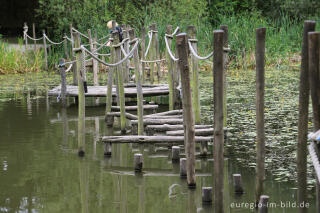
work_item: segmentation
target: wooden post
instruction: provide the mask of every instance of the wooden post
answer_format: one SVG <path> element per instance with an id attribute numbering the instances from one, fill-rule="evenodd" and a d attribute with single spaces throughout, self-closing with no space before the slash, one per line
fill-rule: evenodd
<path id="1" fill-rule="evenodd" d="M 130 60 L 126 60 L 128 61 L 124 62 L 123 69 L 124 73 L 123 74 L 124 78 L 125 76 L 124 81 L 126 83 L 128 83 L 130 79 L 130 69 L 129 71 L 130 64 Z M 127 25 L 124 25 L 123 35 L 123 39 L 129 38 L 129 31 L 128 33 L 129 27 L 128 29 Z M 126 41 L 124 44 L 124 49 L 127 54 L 129 53 L 129 41 Z"/>
<path id="2" fill-rule="evenodd" d="M 136 78 L 137 96 L 137 104 L 138 110 L 137 108 L 138 120 L 138 135 L 143 135 L 144 131 L 143 116 L 144 111 L 143 108 L 143 95 L 142 91 L 141 74 L 142 74 L 141 65 L 139 57 L 138 49 L 136 49 L 133 56 L 134 58 L 135 74 Z M 134 29 L 130 29 L 129 32 L 130 39 L 131 41 L 135 38 L 135 34 Z M 130 41 L 130 45 L 133 45 L 132 41 L 131 43 Z"/>
<path id="3" fill-rule="evenodd" d="M 146 35 L 145 28 L 144 25 L 141 30 L 141 51 L 140 58 L 144 60 L 145 60 L 145 39 Z M 142 63 L 142 75 L 141 80 L 142 78 L 142 85 L 145 81 L 145 63 Z"/>
<path id="4" fill-rule="evenodd" d="M 183 118 L 185 133 L 185 141 L 187 164 L 187 182 L 189 187 L 193 189 L 196 185 L 195 168 L 195 140 L 194 121 L 192 105 L 192 97 L 191 92 L 189 71 L 187 47 L 187 37 L 186 33 L 180 33 L 176 38 L 177 45 L 178 51 L 178 56 L 179 60 L 178 62 L 180 69 L 181 73 L 181 77 L 183 98 L 182 102 L 183 104 Z"/>
<path id="5" fill-rule="evenodd" d="M 67 85 L 66 84 L 66 80 L 65 65 L 64 66 L 65 61 L 62 57 L 59 61 L 60 68 L 61 82 L 61 98 L 60 96 L 62 103 L 62 105 L 65 109 L 66 105 L 66 89 Z"/>
<path id="6" fill-rule="evenodd" d="M 112 155 L 112 143 L 104 143 L 104 156 L 109 157 Z"/>
<path id="7" fill-rule="evenodd" d="M 318 32 L 309 32 L 308 35 L 308 51 L 309 61 L 308 65 L 309 71 L 309 76 L 311 95 L 312 101 L 313 123 L 313 127 L 314 131 L 318 131 L 320 128 L 320 108 L 319 99 L 320 95 L 319 68 L 320 64 L 319 63 L 319 54 L 320 56 L 319 49 L 320 45 L 319 43 L 320 37 L 320 33 Z M 316 183 L 316 195 L 317 199 L 316 200 L 317 212 L 320 212 L 320 184 L 317 180 Z M 316 152 L 319 158 L 319 149 L 315 142 L 311 142 L 314 143 L 316 148 Z"/>
<path id="8" fill-rule="evenodd" d="M 113 67 L 109 67 L 108 72 L 108 81 L 107 86 L 106 105 L 106 117 L 105 119 L 108 126 L 113 126 L 114 116 L 109 115 L 107 114 L 111 112 L 112 104 L 112 99 L 113 77 L 115 68 Z M 110 62 L 113 63 L 115 62 L 115 53 L 116 55 L 115 49 L 112 45 L 114 43 L 112 39 L 111 41 L 111 51 Z M 114 39 L 119 35 L 115 32 L 112 32 L 111 38 Z"/>
<path id="9" fill-rule="evenodd" d="M 243 194 L 244 192 L 242 183 L 241 174 L 233 174 L 233 180 L 235 192 L 237 194 Z"/>
<path id="10" fill-rule="evenodd" d="M 226 80 L 227 72 L 227 65 L 228 61 L 227 52 L 224 51 L 224 77 L 223 81 L 224 85 L 223 84 L 224 90 L 224 98 L 223 102 L 224 118 L 224 127 L 228 126 L 227 125 L 227 78 Z M 227 48 L 228 48 L 228 26 L 224 25 L 222 25 L 221 24 L 220 29 L 224 31 L 224 47 Z"/>
<path id="11" fill-rule="evenodd" d="M 153 23 L 154 27 L 153 28 L 155 29 L 154 36 L 155 41 L 154 39 L 155 44 L 154 48 L 155 54 L 154 53 L 155 57 L 156 60 L 160 59 L 160 53 L 159 44 L 158 31 L 156 23 Z M 157 77 L 158 83 L 160 83 L 161 77 L 160 66 L 160 62 L 157 62 L 155 63 L 157 67 Z"/>
<path id="12" fill-rule="evenodd" d="M 70 59 L 68 51 L 68 43 L 67 45 L 68 40 L 66 39 L 67 35 L 65 32 L 64 37 L 64 47 L 65 57 L 68 59 Z"/>
<path id="13" fill-rule="evenodd" d="M 191 54 L 191 58 L 192 76 L 192 93 L 193 107 L 195 120 L 195 124 L 200 124 L 201 122 L 200 102 L 199 80 L 198 75 L 199 77 L 199 64 L 198 59 Z M 196 30 L 195 26 L 188 26 L 187 30 L 189 38 L 191 39 L 191 44 L 196 53 L 197 51 L 197 45 L 196 34 Z"/>
<path id="14" fill-rule="evenodd" d="M 45 30 L 41 31 L 43 32 L 43 43 L 44 47 L 43 45 L 44 53 L 45 67 L 45 68 L 48 72 L 48 59 L 47 46 L 46 39 L 44 35 L 45 35 Z"/>
<path id="15" fill-rule="evenodd" d="M 148 54 L 148 57 L 147 57 L 150 61 L 155 59 L 156 55 L 155 54 L 155 41 L 154 34 L 155 28 L 155 24 L 151 24 L 149 28 L 151 32 L 152 38 L 151 44 L 150 47 Z M 150 83 L 153 84 L 154 84 L 154 72 L 155 64 L 153 63 L 149 63 L 150 71 Z"/>
<path id="16" fill-rule="evenodd" d="M 212 204 L 212 187 L 202 187 L 202 203 L 205 204 L 210 204 L 208 205 Z"/>
<path id="17" fill-rule="evenodd" d="M 36 43 L 37 45 L 36 40 L 36 36 L 35 27 L 35 23 L 32 24 L 33 32 L 34 46 L 34 52 L 36 52 Z"/>
<path id="18" fill-rule="evenodd" d="M 268 213 L 268 208 L 269 196 L 265 195 L 261 195 L 259 201 L 259 203 L 258 207 L 259 213 Z"/>
<path id="19" fill-rule="evenodd" d="M 178 146 L 172 146 L 172 161 L 174 162 L 178 162 L 180 158 L 180 147 Z"/>
<path id="20" fill-rule="evenodd" d="M 255 199 L 258 204 L 260 197 L 264 191 L 264 186 L 263 188 L 265 177 L 265 143 L 264 110 L 265 76 L 265 46 L 266 28 L 258 28 L 256 31 L 256 120 L 257 144 L 256 167 L 256 180 Z"/>
<path id="21" fill-rule="evenodd" d="M 183 178 L 187 177 L 187 159 L 185 158 L 180 158 L 180 177 Z"/>
<path id="22" fill-rule="evenodd" d="M 98 61 L 96 59 L 92 59 L 92 66 L 93 76 L 93 80 L 94 86 L 98 86 L 99 85 L 98 80 Z M 93 39 L 91 29 L 88 29 L 88 34 L 90 47 L 90 51 L 93 52 L 94 52 L 96 48 L 94 47 L 96 46 L 95 42 L 96 42 L 94 38 Z M 94 99 L 96 100 L 96 104 L 99 104 L 99 98 Z M 95 56 L 97 56 L 96 53 Z"/>
<path id="23" fill-rule="evenodd" d="M 135 153 L 137 154 L 134 154 L 134 166 L 135 172 L 140 172 L 142 171 L 143 163 L 143 155 L 139 153 Z"/>
<path id="24" fill-rule="evenodd" d="M 300 80 L 299 87 L 299 110 L 298 133 L 297 161 L 297 171 L 298 193 L 298 203 L 307 202 L 307 145 L 308 123 L 308 118 L 309 96 L 309 69 L 308 62 L 309 58 L 308 53 L 308 33 L 314 31 L 316 23 L 313 21 L 304 21 L 304 28 L 302 45 L 301 62 Z M 307 209 L 303 208 L 300 208 L 299 211 L 301 213 L 307 212 Z"/>
<path id="25" fill-rule="evenodd" d="M 86 66 L 82 64 L 84 60 L 84 56 L 82 51 L 78 48 L 80 48 L 80 35 L 79 33 L 75 33 L 73 34 L 74 40 L 74 46 L 77 50 L 77 52 L 75 52 L 76 56 L 77 64 L 77 69 L 78 89 L 78 153 L 79 157 L 84 156 L 85 152 L 85 99 L 83 81 L 83 74 L 84 70 L 81 70 Z"/>
<path id="26" fill-rule="evenodd" d="M 179 96 L 180 94 L 177 88 L 180 84 L 179 85 L 180 81 L 179 79 L 180 77 L 180 72 L 178 62 L 177 60 L 175 63 L 174 61 L 173 68 L 174 84 L 173 88 L 174 88 L 175 91 L 174 95 L 175 93 L 174 109 L 178 109 L 176 108 L 181 107 L 181 102 L 179 101 L 178 103 L 178 100 L 180 100 Z M 177 44 L 176 42 L 175 44 L 175 56 L 177 56 L 178 55 Z M 179 34 L 180 30 L 178 28 L 177 34 Z"/>
<path id="27" fill-rule="evenodd" d="M 73 85 L 78 85 L 77 74 L 77 64 L 75 61 L 73 64 L 72 70 L 73 74 Z M 72 61 L 74 61 L 76 60 L 76 57 L 74 56 L 72 56 Z"/>
<path id="28" fill-rule="evenodd" d="M 223 60 L 223 40 L 224 32 L 221 30 L 217 30 L 213 32 L 214 47 L 213 45 L 214 55 L 214 65 L 213 69 L 214 81 L 214 86 L 213 90 L 214 98 L 214 158 L 214 207 L 216 213 L 223 213 L 224 211 L 224 156 L 224 142 L 223 119 L 223 75 L 224 71 Z"/>
<path id="29" fill-rule="evenodd" d="M 169 110 L 174 110 L 175 102 L 175 98 L 176 94 L 175 93 L 176 91 L 174 81 L 174 73 L 173 68 L 174 62 L 171 58 L 167 50 L 166 53 L 166 58 L 168 66 L 168 77 L 169 95 Z M 170 35 L 171 33 L 172 35 L 172 25 L 167 25 L 166 28 L 166 34 Z M 169 36 L 167 36 L 167 39 L 169 48 L 171 48 L 172 41 L 173 37 Z"/>
<path id="30" fill-rule="evenodd" d="M 125 107 L 125 102 L 124 89 L 123 76 L 121 66 L 122 68 L 121 64 L 116 67 L 117 82 L 119 90 L 119 96 L 120 114 L 121 112 L 120 119 L 121 133 L 124 134 L 125 134 L 126 130 L 126 126 Z M 115 47 L 115 62 L 117 62 L 121 60 L 121 51 L 120 46 L 116 46 L 118 47 Z M 116 36 L 115 34 L 113 38 L 114 40 L 114 45 L 120 44 L 119 43 L 119 33 L 120 32 L 116 31 Z"/>

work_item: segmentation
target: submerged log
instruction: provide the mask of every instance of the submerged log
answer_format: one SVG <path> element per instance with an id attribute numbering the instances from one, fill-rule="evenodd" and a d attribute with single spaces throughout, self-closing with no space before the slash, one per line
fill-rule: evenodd
<path id="1" fill-rule="evenodd" d="M 141 136 L 131 135 L 129 136 L 106 136 L 102 137 L 102 141 L 104 142 L 113 143 L 175 143 L 173 142 L 184 144 L 184 136 Z M 198 142 L 208 141 L 212 141 L 213 137 L 207 137 L 197 136 L 199 137 L 195 137 L 195 141 Z"/>

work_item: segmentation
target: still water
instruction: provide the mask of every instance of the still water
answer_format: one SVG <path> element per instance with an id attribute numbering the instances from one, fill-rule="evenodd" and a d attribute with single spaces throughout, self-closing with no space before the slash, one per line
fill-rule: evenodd
<path id="1" fill-rule="evenodd" d="M 153 212 L 172 212 L 176 213 L 193 212 L 213 212 L 212 206 L 201 205 L 201 186 L 213 186 L 213 161 L 211 156 L 207 159 L 197 159 L 196 165 L 197 179 L 197 185 L 196 190 L 189 190 L 184 179 L 179 178 L 179 165 L 171 162 L 170 153 L 166 147 L 147 145 L 142 146 L 126 144 L 113 145 L 112 157 L 106 159 L 103 155 L 103 144 L 98 140 L 100 136 L 108 134 L 103 120 L 104 107 L 86 107 L 86 156 L 80 159 L 77 155 L 77 106 L 71 106 L 65 112 L 56 105 L 48 102 L 47 98 L 31 98 L 25 97 L 14 101 L 0 102 L 0 212 L 95 212 L 142 212 L 148 213 Z M 254 198 L 254 169 L 237 166 L 236 158 L 225 158 L 225 212 L 256 212 L 250 208 Z M 295 203 L 297 191 L 293 182 L 281 183 L 272 180 L 272 176 L 268 174 L 266 182 L 266 194 L 270 196 L 270 201 L 279 206 L 268 209 L 270 213 L 298 212 L 298 208 L 290 208 Z M 241 173 L 245 192 L 242 196 L 237 196 L 233 193 L 232 178 L 233 173 Z M 133 157 L 135 152 L 142 152 L 144 159 L 144 173 L 136 176 L 133 170 Z M 315 203 L 314 198 L 310 197 L 309 212 L 315 212 Z M 56 102 L 52 98 L 51 102 Z"/>

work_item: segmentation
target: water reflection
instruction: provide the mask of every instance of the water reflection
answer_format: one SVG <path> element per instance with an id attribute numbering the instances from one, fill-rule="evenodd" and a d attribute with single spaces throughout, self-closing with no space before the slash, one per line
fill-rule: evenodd
<path id="1" fill-rule="evenodd" d="M 37 113 L 32 113 L 32 107 L 37 101 L 27 96 L 26 101 L 6 102 L 0 104 L 0 212 L 130 212 L 174 212 L 178 213 L 193 212 L 212 212 L 212 206 L 203 205 L 201 199 L 201 186 L 213 186 L 213 161 L 211 156 L 207 159 L 197 159 L 196 168 L 197 189 L 189 190 L 185 180 L 179 177 L 179 163 L 171 163 L 170 151 L 167 146 L 128 144 L 112 144 L 112 157 L 104 157 L 104 145 L 98 139 L 104 135 L 111 135 L 120 129 L 113 130 L 104 126 L 104 107 L 94 107 L 86 109 L 86 156 L 82 158 L 77 157 L 77 108 L 72 106 L 67 109 L 63 109 L 53 103 L 49 108 L 48 104 L 49 100 L 45 98 L 38 100 L 39 107 Z M 254 198 L 254 169 L 249 169 L 238 166 L 236 156 L 230 156 L 225 162 L 225 208 L 228 213 L 236 212 L 245 213 L 255 211 L 245 208 L 236 209 L 231 207 L 232 203 L 252 202 Z M 295 183 L 276 183 L 269 174 L 266 181 L 266 192 L 272 201 L 296 201 Z M 231 178 L 233 173 L 241 173 L 245 192 L 242 196 L 235 196 Z M 133 172 L 133 155 L 137 152 L 142 153 L 144 158 L 144 171 L 141 175 Z M 297 209 L 274 208 L 269 212 L 278 213 L 288 212 L 297 213 Z M 311 207 L 308 212 L 315 212 L 315 200 L 311 197 Z M 58 112 L 61 117 L 56 117 Z"/>

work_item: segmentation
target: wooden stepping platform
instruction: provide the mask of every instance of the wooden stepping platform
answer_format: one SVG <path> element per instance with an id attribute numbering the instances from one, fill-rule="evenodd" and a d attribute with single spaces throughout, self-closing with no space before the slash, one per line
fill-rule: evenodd
<path id="1" fill-rule="evenodd" d="M 184 142 L 184 136 L 141 136 L 133 135 L 129 135 L 127 136 L 106 136 L 102 137 L 102 141 L 108 143 L 179 143 L 183 144 Z M 213 141 L 213 137 L 208 137 L 196 136 L 195 139 L 196 142 L 208 142 Z"/>
<path id="2" fill-rule="evenodd" d="M 147 85 L 142 88 L 143 94 L 144 97 L 153 96 L 169 95 L 169 89 L 168 85 L 164 84 L 160 84 L 162 85 L 154 85 L 153 87 L 149 85 Z M 107 91 L 107 86 L 88 86 L 88 93 L 84 93 L 86 97 L 106 97 Z M 137 91 L 136 87 L 131 86 L 127 85 L 129 86 L 124 88 L 125 97 L 137 97 Z M 78 86 L 68 85 L 67 86 L 67 92 L 66 96 L 73 97 L 77 97 L 78 95 Z M 51 96 L 59 96 L 61 91 L 61 87 L 60 85 L 48 91 L 48 95 Z M 115 98 L 116 96 L 116 89 L 117 88 L 113 87 L 112 94 Z"/>

